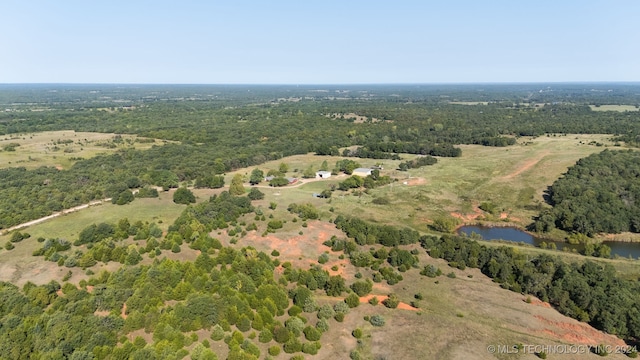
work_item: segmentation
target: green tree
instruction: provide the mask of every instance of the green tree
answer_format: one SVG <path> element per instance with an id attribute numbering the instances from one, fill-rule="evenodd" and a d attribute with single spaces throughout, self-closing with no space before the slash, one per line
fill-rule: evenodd
<path id="1" fill-rule="evenodd" d="M 321 165 L 319 170 L 322 171 L 328 171 L 329 169 L 328 164 L 326 160 L 324 160 Z"/>
<path id="2" fill-rule="evenodd" d="M 196 202 L 195 196 L 190 190 L 185 187 L 181 187 L 176 190 L 173 195 L 173 202 L 177 204 L 183 204 L 187 205 Z"/>
<path id="3" fill-rule="evenodd" d="M 243 185 L 243 182 L 242 175 L 238 174 L 235 174 L 233 178 L 230 186 L 229 193 L 236 196 L 242 195 L 245 193 L 245 189 Z"/>
<path id="4" fill-rule="evenodd" d="M 282 162 L 284 163 L 280 163 L 279 168 L 279 172 L 283 174 L 285 174 L 289 171 L 289 167 L 286 163 Z"/>
<path id="5" fill-rule="evenodd" d="M 249 181 L 251 185 L 255 185 L 258 184 L 264 180 L 264 172 L 261 170 L 257 168 L 256 168 L 252 170 Z"/>
<path id="6" fill-rule="evenodd" d="M 251 188 L 251 189 L 248 195 L 248 198 L 252 200 L 260 200 L 264 198 L 265 194 L 261 192 L 258 188 Z"/>

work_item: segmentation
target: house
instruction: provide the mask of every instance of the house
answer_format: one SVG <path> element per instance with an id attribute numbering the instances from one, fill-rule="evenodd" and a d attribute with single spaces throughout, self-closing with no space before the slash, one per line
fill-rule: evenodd
<path id="1" fill-rule="evenodd" d="M 327 171 L 317 171 L 315 174 L 317 179 L 326 179 L 330 177 L 331 177 L 331 172 Z"/>
<path id="2" fill-rule="evenodd" d="M 299 180 L 296 178 L 289 177 L 287 178 L 286 178 L 289 183 L 290 184 L 294 184 Z"/>
<path id="3" fill-rule="evenodd" d="M 353 170 L 352 175 L 357 175 L 361 177 L 365 177 L 372 174 L 373 169 L 369 168 L 357 168 Z"/>

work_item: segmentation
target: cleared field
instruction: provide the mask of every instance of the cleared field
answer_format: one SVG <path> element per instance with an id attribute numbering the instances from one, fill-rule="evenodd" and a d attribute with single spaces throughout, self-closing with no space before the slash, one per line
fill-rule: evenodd
<path id="1" fill-rule="evenodd" d="M 529 224 L 540 208 L 546 206 L 543 197 L 545 190 L 571 166 L 579 159 L 603 150 L 604 146 L 588 145 L 597 142 L 607 146 L 611 145 L 607 135 L 569 135 L 532 138 L 520 138 L 516 145 L 503 148 L 486 147 L 474 145 L 462 145 L 463 155 L 458 158 L 439 158 L 437 164 L 403 172 L 394 170 L 394 162 L 385 161 L 385 170 L 381 173 L 399 179 L 395 183 L 355 196 L 336 191 L 331 201 L 337 212 L 345 214 L 356 214 L 369 220 L 402 224 L 421 230 L 427 230 L 427 225 L 436 217 L 452 213 L 467 222 L 475 222 L 482 219 L 494 222 L 509 222 L 522 226 Z M 496 205 L 499 211 L 493 215 L 480 211 L 477 207 L 487 200 Z M 375 197 L 386 197 L 390 205 L 376 205 L 371 202 Z M 303 185 L 300 190 L 305 190 L 313 185 Z M 402 157 L 410 159 L 415 156 L 407 155 Z"/>
<path id="2" fill-rule="evenodd" d="M 15 244 L 15 248 L 9 251 L 4 249 L 0 250 L 0 280 L 13 282 L 21 285 L 27 281 L 39 284 L 54 280 L 60 281 L 69 269 L 50 262 L 44 261 L 42 257 L 33 257 L 32 252 L 42 246 L 37 241 L 37 237 L 52 238 L 61 238 L 74 241 L 82 229 L 92 224 L 101 222 L 114 223 L 123 218 L 128 218 L 131 224 L 137 221 L 147 222 L 156 222 L 164 232 L 171 225 L 184 209 L 185 205 L 173 204 L 171 192 L 162 192 L 160 198 L 138 199 L 129 204 L 120 206 L 107 203 L 61 216 L 51 220 L 19 230 L 23 232 L 29 233 L 31 237 Z M 0 236 L 0 244 L 5 245 L 9 240 L 11 234 Z M 108 268 L 117 268 L 121 264 L 111 263 Z M 73 268 L 74 274 L 82 273 L 81 269 Z M 97 266 L 96 270 L 101 270 L 104 266 Z"/>
<path id="3" fill-rule="evenodd" d="M 589 105 L 589 106 L 592 111 L 615 111 L 619 112 L 634 111 L 638 111 L 640 110 L 637 106 L 629 105 L 603 105 L 597 106 L 593 105 Z"/>
<path id="4" fill-rule="evenodd" d="M 313 201 L 319 208 L 327 213 L 333 207 L 336 214 L 356 215 L 366 220 L 407 226 L 423 231 L 429 231 L 428 226 L 434 218 L 452 214 L 468 224 L 481 221 L 507 223 L 522 227 L 528 225 L 541 208 L 547 207 L 543 197 L 547 188 L 579 159 L 608 148 L 614 148 L 609 135 L 553 135 L 533 138 L 519 138 L 516 145 L 500 148 L 475 145 L 461 145 L 463 152 L 460 158 L 438 158 L 437 164 L 403 172 L 395 170 L 401 161 L 412 159 L 417 155 L 404 154 L 400 160 L 353 159 L 366 168 L 380 163 L 384 168 L 381 175 L 388 175 L 398 180 L 389 185 L 359 193 L 335 191 L 329 200 L 314 199 L 312 195 L 337 184 L 344 179 L 345 175 L 317 181 L 309 181 L 304 184 L 279 188 L 263 188 L 268 184 L 260 183 L 261 191 L 278 195 L 273 198 L 282 208 L 293 202 Z M 266 172 L 271 169 L 277 169 L 280 163 L 286 163 L 291 170 L 286 176 L 299 177 L 310 165 L 315 172 L 326 159 L 330 170 L 341 157 L 327 157 L 308 154 L 290 157 L 266 163 L 257 167 Z M 499 210 L 493 214 L 486 213 L 478 209 L 479 204 L 487 201 L 492 202 Z M 228 185 L 235 173 L 240 173 L 248 180 L 252 167 L 227 174 L 225 181 Z M 388 199 L 389 205 L 374 205 L 371 200 L 382 197 Z"/>
<path id="5" fill-rule="evenodd" d="M 120 135 L 104 133 L 79 132 L 71 131 L 51 131 L 34 133 L 5 135 L 0 138 L 0 168 L 16 166 L 21 166 L 27 168 L 36 168 L 42 166 L 54 166 L 60 169 L 67 169 L 79 158 L 89 158 L 101 154 L 110 153 L 125 148 L 147 149 L 156 144 L 163 144 L 155 139 L 151 142 L 136 142 L 137 136 L 133 135 Z"/>

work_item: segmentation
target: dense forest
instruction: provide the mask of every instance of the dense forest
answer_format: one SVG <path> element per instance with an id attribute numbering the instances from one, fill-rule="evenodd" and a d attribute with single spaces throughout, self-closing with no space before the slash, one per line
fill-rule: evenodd
<path id="1" fill-rule="evenodd" d="M 640 153 L 632 150 L 622 151 L 616 151 L 604 150 L 604 151 L 579 160 L 576 165 L 570 168 L 563 177 L 555 181 L 548 191 L 549 200 L 553 208 L 542 212 L 537 218 L 531 228 L 536 231 L 548 231 L 557 228 L 570 232 L 575 232 L 592 236 L 598 233 L 640 232 L 640 184 L 638 180 L 640 173 Z"/>

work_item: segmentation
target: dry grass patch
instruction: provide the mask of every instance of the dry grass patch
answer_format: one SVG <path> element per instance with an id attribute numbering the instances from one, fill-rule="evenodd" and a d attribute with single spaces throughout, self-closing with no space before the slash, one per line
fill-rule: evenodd
<path id="1" fill-rule="evenodd" d="M 119 139 L 115 141 L 116 134 L 108 133 L 78 132 L 68 130 L 64 131 L 55 131 L 5 135 L 0 138 L 0 168 L 18 166 L 29 168 L 36 168 L 42 166 L 54 166 L 60 169 L 67 169 L 73 165 L 78 158 L 90 158 L 100 154 L 111 153 L 124 148 L 147 149 L 154 145 L 163 144 L 158 140 L 142 143 L 136 142 L 137 136 L 133 135 L 118 135 Z M 12 144 L 19 144 L 8 152 L 6 147 Z"/>
<path id="2" fill-rule="evenodd" d="M 593 111 L 613 111 L 620 112 L 635 111 L 639 111 L 640 109 L 639 107 L 631 105 L 602 105 L 598 106 L 594 105 L 589 105 L 590 109 Z"/>

